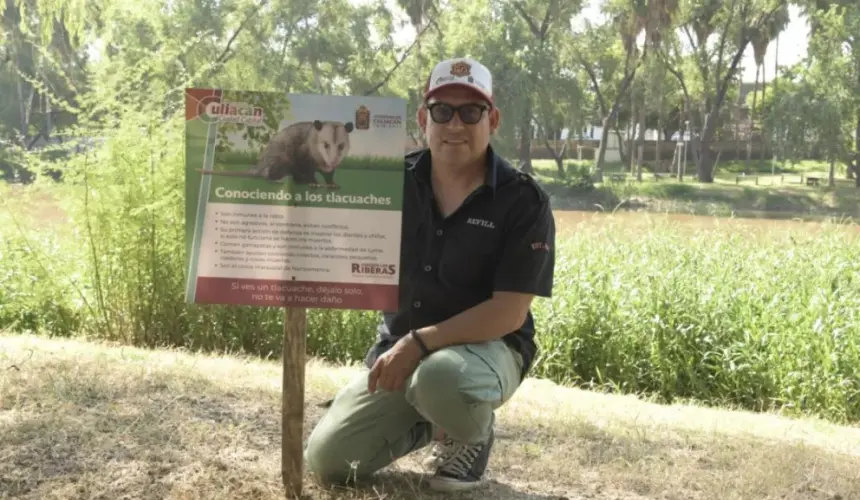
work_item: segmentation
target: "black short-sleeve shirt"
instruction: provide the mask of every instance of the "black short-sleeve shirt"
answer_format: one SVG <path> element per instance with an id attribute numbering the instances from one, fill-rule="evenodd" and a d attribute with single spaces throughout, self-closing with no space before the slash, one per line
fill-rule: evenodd
<path id="1" fill-rule="evenodd" d="M 430 152 L 424 149 L 407 155 L 402 223 L 401 264 L 398 311 L 386 314 L 386 321 L 381 327 L 397 338 L 412 330 L 441 322 L 492 297 L 494 291 L 514 291 L 550 297 L 552 292 L 555 257 L 555 224 L 548 196 L 532 177 L 514 168 L 489 147 L 487 175 L 484 184 L 471 194 L 455 212 L 444 219 L 438 210 L 430 182 Z M 503 340 L 519 352 L 524 359 L 523 376 L 529 371 L 536 353 L 534 320 L 530 310 L 524 323 L 516 330 L 504 336 Z"/>

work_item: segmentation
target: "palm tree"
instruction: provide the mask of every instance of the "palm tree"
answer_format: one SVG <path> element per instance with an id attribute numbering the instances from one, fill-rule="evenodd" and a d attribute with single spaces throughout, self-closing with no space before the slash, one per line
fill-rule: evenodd
<path id="1" fill-rule="evenodd" d="M 759 69 L 761 72 L 762 94 L 762 106 L 764 106 L 766 93 L 766 81 L 764 59 L 770 42 L 777 38 L 782 31 L 784 31 L 790 21 L 790 15 L 787 4 L 783 4 L 762 26 L 754 30 L 751 42 L 753 48 L 756 65 L 756 80 L 753 93 L 751 120 L 760 119 L 761 123 L 760 168 L 764 166 L 765 145 L 766 145 L 763 121 L 756 106 Z M 751 147 L 747 149 L 747 169 L 748 171 L 751 152 Z M 775 68 L 774 79 L 778 76 Z M 750 133 L 749 141 L 752 142 L 752 134 Z"/>
<path id="2" fill-rule="evenodd" d="M 648 19 L 646 26 L 646 37 L 655 51 L 660 49 L 663 41 L 663 33 L 670 30 L 674 23 L 679 7 L 679 0 L 653 0 L 649 2 Z M 658 84 L 656 90 L 658 97 L 658 108 L 657 137 L 655 147 L 655 168 L 659 168 L 662 131 L 662 120 L 664 109 L 664 91 L 665 80 L 663 71 L 658 71 Z M 637 179 L 641 181 L 641 166 L 638 166 Z M 657 62 L 659 68 L 665 63 L 661 60 Z M 640 125 L 644 130 L 644 119 Z"/>
<path id="3" fill-rule="evenodd" d="M 646 35 L 644 51 L 651 47 L 658 47 L 662 40 L 662 35 L 673 22 L 673 18 L 678 9 L 679 0 L 633 0 L 630 5 L 625 5 L 619 9 L 613 17 L 613 22 L 620 35 L 624 52 L 631 62 L 636 60 L 636 40 L 643 31 Z M 596 174 L 599 179 L 602 175 L 602 166 L 599 156 L 596 160 L 597 170 Z M 608 130 L 604 130 L 601 139 L 601 144 L 608 136 Z M 603 125 L 604 129 L 612 125 L 609 120 L 604 120 Z M 636 120 L 636 113 L 631 113 L 631 120 Z M 629 152 L 632 165 L 633 152 L 631 148 Z M 631 91 L 629 85 L 626 90 Z M 640 172 L 637 176 L 641 176 Z"/>

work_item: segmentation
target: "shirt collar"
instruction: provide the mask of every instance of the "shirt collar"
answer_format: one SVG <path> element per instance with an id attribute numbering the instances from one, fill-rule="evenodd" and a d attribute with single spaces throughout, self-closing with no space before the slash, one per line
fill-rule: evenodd
<path id="1" fill-rule="evenodd" d="M 486 159 L 487 165 L 484 182 L 484 185 L 492 190 L 494 195 L 499 187 L 505 184 L 516 176 L 516 171 L 514 167 L 502 157 L 495 153 L 491 145 L 488 145 Z M 429 148 L 426 148 L 407 155 L 408 168 L 413 170 L 419 179 L 425 182 L 429 185 L 430 181 L 431 161 L 431 154 Z"/>

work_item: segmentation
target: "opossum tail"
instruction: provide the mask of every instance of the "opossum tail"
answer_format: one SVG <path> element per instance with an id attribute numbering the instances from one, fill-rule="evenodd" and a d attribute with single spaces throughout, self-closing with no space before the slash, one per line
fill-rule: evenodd
<path id="1" fill-rule="evenodd" d="M 259 173 L 252 170 L 236 172 L 232 171 L 218 171 L 202 169 L 195 169 L 196 172 L 204 174 L 216 175 L 223 176 L 246 177 L 260 177 Z"/>

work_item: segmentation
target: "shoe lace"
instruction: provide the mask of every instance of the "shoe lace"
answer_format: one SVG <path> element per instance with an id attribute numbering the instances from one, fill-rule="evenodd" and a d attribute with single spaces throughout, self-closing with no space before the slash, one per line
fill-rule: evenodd
<path id="1" fill-rule="evenodd" d="M 440 459 L 439 471 L 458 476 L 465 476 L 472 467 L 484 445 L 480 444 L 474 445 L 450 442 L 445 445 L 444 456 Z"/>
<path id="2" fill-rule="evenodd" d="M 425 467 L 429 469 L 433 469 L 437 468 L 445 462 L 450 457 L 454 450 L 455 444 L 453 440 L 449 438 L 434 443 L 426 457 L 422 462 Z"/>

